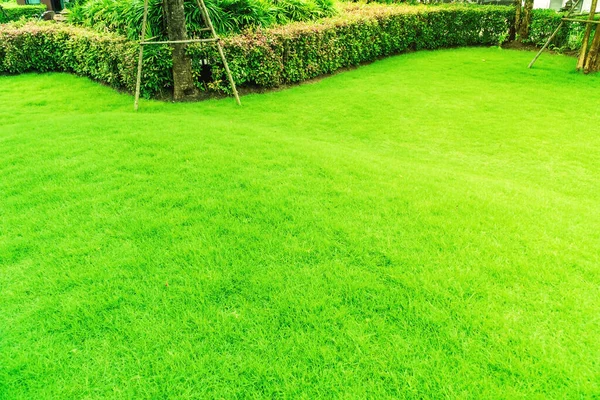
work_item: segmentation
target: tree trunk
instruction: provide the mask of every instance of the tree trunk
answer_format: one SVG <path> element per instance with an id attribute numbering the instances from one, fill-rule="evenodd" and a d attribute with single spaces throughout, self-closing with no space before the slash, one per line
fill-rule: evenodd
<path id="1" fill-rule="evenodd" d="M 587 57 L 586 62 L 584 69 L 584 73 L 596 72 L 600 71 L 600 30 L 597 26 L 594 37 Z"/>
<path id="2" fill-rule="evenodd" d="M 516 0 L 514 1 L 515 11 L 515 16 L 514 27 L 510 29 L 509 36 L 509 40 L 511 41 L 515 40 L 520 29 L 521 20 L 521 16 L 522 0 Z"/>
<path id="3" fill-rule="evenodd" d="M 586 60 L 588 56 L 588 50 L 589 40 L 592 30 L 592 24 L 587 24 L 582 43 L 582 45 L 576 69 L 580 70 L 585 67 L 587 63 Z M 594 18 L 597 6 L 597 0 L 592 0 L 591 8 L 590 9 L 590 13 L 587 20 L 594 20 Z"/>
<path id="4" fill-rule="evenodd" d="M 192 67 L 191 58 L 186 55 L 186 44 L 171 44 L 173 50 L 172 54 L 174 87 L 174 101 L 180 101 L 194 98 L 197 93 L 192 72 Z M 164 8 L 166 17 L 168 38 L 172 41 L 179 40 L 187 40 L 187 33 L 185 19 L 184 5 L 183 0 L 163 0 Z"/>
<path id="5" fill-rule="evenodd" d="M 519 28 L 518 33 L 519 41 L 521 41 L 528 38 L 532 16 L 533 0 L 526 0 L 522 11 L 522 15 L 521 20 L 519 24 Z"/>

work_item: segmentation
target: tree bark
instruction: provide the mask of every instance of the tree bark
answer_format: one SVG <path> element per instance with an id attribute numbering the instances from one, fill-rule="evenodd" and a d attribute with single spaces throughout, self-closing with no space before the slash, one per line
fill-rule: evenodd
<path id="1" fill-rule="evenodd" d="M 584 73 L 596 72 L 600 71 L 600 28 L 596 27 L 594 38 L 591 45 L 586 61 L 584 69 Z"/>
<path id="2" fill-rule="evenodd" d="M 519 26 L 518 35 L 519 41 L 521 41 L 528 38 L 532 16 L 533 0 L 526 0 L 523 8 L 522 13 L 521 21 L 519 22 Z"/>
<path id="3" fill-rule="evenodd" d="M 586 67 L 587 63 L 588 51 L 589 40 L 592 30 L 592 24 L 587 24 L 582 43 L 582 47 L 580 53 L 576 69 L 579 70 Z M 596 0 L 592 0 L 591 8 L 590 9 L 590 13 L 587 20 L 594 20 L 596 10 L 598 1 Z"/>
<path id="4" fill-rule="evenodd" d="M 521 18 L 522 0 L 516 0 L 514 1 L 515 11 L 515 19 L 514 26 L 511 30 L 509 34 L 509 40 L 514 40 L 517 38 L 517 34 L 520 30 Z"/>
<path id="5" fill-rule="evenodd" d="M 173 68 L 172 68 L 174 83 L 174 101 L 180 101 L 194 98 L 197 93 L 192 72 L 192 64 L 191 59 L 186 53 L 186 44 L 172 44 L 172 54 Z M 187 33 L 185 19 L 184 5 L 183 0 L 163 0 L 167 24 L 167 31 L 169 40 L 187 40 Z"/>

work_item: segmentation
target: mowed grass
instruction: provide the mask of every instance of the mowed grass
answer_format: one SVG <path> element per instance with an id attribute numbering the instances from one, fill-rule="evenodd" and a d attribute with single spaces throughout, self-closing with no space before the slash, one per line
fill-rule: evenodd
<path id="1" fill-rule="evenodd" d="M 244 96 L 241 109 L 230 99 L 191 104 L 171 104 L 143 101 L 137 114 L 132 111 L 132 98 L 79 77 L 57 74 L 0 77 L 0 399 L 385 398 L 592 398 L 600 396 L 600 78 L 573 73 L 575 59 L 545 54 L 531 71 L 525 68 L 533 53 L 481 48 L 412 53 L 391 58 L 313 83 L 269 94 Z"/>

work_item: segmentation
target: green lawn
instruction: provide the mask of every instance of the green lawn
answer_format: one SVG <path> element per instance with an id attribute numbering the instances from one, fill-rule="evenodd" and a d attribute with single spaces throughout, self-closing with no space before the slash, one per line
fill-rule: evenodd
<path id="1" fill-rule="evenodd" d="M 143 101 L 137 114 L 132 111 L 132 98 L 84 79 L 61 74 L 0 77 L 0 399 L 376 398 L 591 398 L 600 396 L 600 78 L 573 73 L 575 58 L 544 55 L 533 70 L 525 69 L 533 53 L 493 49 L 459 49 L 397 56 L 313 83 L 278 92 L 243 97 L 241 109 L 231 98 L 187 105 Z"/>

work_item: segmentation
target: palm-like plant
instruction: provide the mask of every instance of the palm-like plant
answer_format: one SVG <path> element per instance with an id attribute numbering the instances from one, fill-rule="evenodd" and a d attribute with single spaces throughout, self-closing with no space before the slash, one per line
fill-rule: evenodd
<path id="1" fill-rule="evenodd" d="M 332 0 L 205 0 L 208 11 L 216 30 L 223 34 L 240 32 L 248 28 L 265 27 L 297 21 L 305 21 L 333 15 L 335 11 Z M 89 0 L 74 6 L 69 15 L 70 22 L 99 30 L 115 32 L 126 36 L 131 39 L 138 39 L 143 15 L 143 0 Z M 165 37 L 162 4 L 162 0 L 149 0 L 149 9 L 147 31 L 149 37 Z M 201 14 L 195 0 L 185 0 L 185 5 L 187 29 L 190 36 L 198 36 L 204 25 Z"/>

